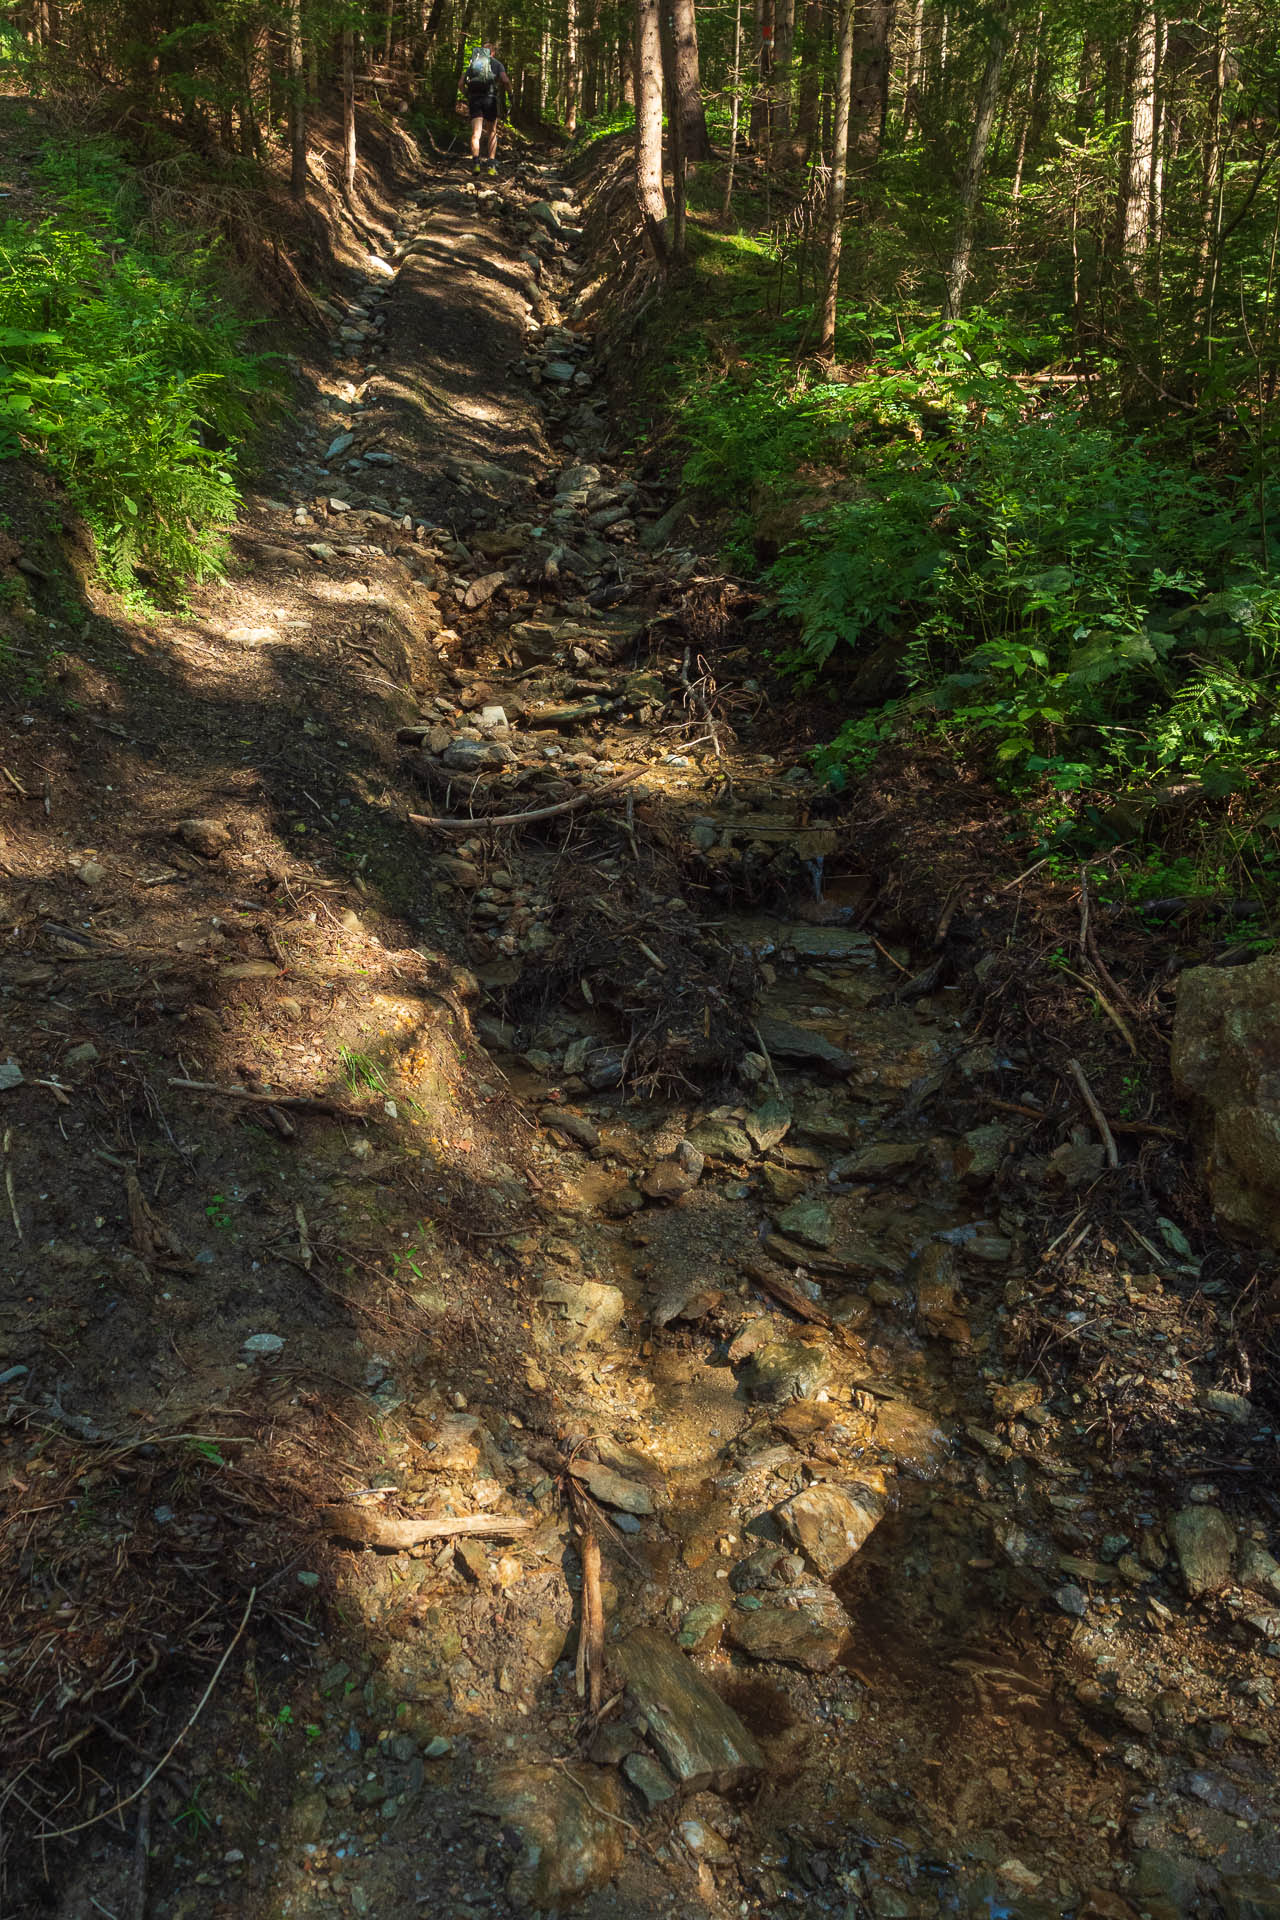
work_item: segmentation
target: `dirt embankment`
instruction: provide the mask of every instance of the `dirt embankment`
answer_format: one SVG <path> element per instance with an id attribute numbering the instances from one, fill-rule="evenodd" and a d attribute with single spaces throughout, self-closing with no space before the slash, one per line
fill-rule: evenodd
<path id="1" fill-rule="evenodd" d="M 587 291 L 602 269 L 559 177 L 525 160 L 491 186 L 425 163 L 375 223 L 235 537 L 234 571 L 179 618 L 130 616 L 62 566 L 47 515 L 21 524 L 34 575 L 3 764 L 5 1301 L 0 1780 L 9 1909 L 163 1916 L 581 1910 L 588 1915 L 859 1911 L 924 1920 L 940 1903 L 1026 1914 L 1204 1913 L 1274 1882 L 1269 1465 L 1275 1437 L 1248 1371 L 1239 1259 L 1211 1235 L 1162 1093 L 1163 980 L 1039 875 L 1021 881 L 994 798 L 904 764 L 850 806 L 816 787 L 801 719 L 763 678 L 742 618 L 752 602 L 665 519 L 669 503 L 619 456 Z M 1111 1118 L 1115 1168 L 1067 1057 Z"/>

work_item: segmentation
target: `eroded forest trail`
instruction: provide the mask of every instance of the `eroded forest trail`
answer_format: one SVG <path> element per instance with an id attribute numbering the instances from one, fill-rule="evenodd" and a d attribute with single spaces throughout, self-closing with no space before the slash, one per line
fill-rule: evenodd
<path id="1" fill-rule="evenodd" d="M 675 537 L 667 503 L 620 461 L 585 313 L 581 210 L 565 177 L 531 164 L 480 187 L 443 163 L 407 190 L 262 492 L 238 534 L 236 570 L 182 621 L 94 626 L 64 667 L 85 719 L 70 738 L 35 712 L 6 766 L 29 804 L 8 836 L 4 1149 L 16 1306 L 6 1309 L 8 1758 L 30 1756 L 6 1803 L 8 1912 L 176 1916 L 543 1912 L 579 1899 L 583 1915 L 775 1913 L 1177 1916 L 1205 1896 L 1239 1919 L 1278 1911 L 1273 1632 L 1280 1573 L 1261 1545 L 1275 1511 L 1259 1468 L 1270 1440 L 1244 1397 L 1212 1386 L 1233 1364 L 1231 1315 L 1146 1177 L 1120 1250 L 1087 1202 L 1106 1150 L 1086 1124 L 1042 1132 L 1037 1049 L 985 1033 L 981 999 L 868 915 L 879 879 L 736 643 L 751 598 Z M 97 1817 L 72 1867 L 48 1834 Z M 1158 1123 L 1124 1152 L 1164 1152 Z"/>

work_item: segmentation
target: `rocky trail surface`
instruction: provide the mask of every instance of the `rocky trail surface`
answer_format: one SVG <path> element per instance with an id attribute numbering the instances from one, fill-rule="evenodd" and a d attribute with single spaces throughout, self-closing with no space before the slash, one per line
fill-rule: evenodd
<path id="1" fill-rule="evenodd" d="M 33 706 L 6 770 L 3 1130 L 10 1290 L 0 1360 L 3 1431 L 6 1912 L 214 1917 L 488 1913 L 924 1916 L 1280 1916 L 1275 1697 L 1280 1621 L 1273 1433 L 1240 1376 L 1230 1294 L 1159 1198 L 1160 1126 L 1125 1152 L 1124 1195 L 1090 1206 L 1108 1151 L 1081 1105 L 1046 1127 L 1036 1043 L 983 1032 L 981 975 L 954 985 L 873 917 L 877 880 L 756 679 L 751 596 L 675 539 L 684 521 L 620 459 L 590 325 L 600 291 L 573 191 L 553 170 L 525 167 L 490 189 L 438 170 L 410 189 L 345 306 L 269 482 L 238 535 L 235 571 L 181 622 L 126 623 L 98 607 L 58 666 L 78 719 Z M 72 1871 L 47 1836 L 87 1821 Z"/>

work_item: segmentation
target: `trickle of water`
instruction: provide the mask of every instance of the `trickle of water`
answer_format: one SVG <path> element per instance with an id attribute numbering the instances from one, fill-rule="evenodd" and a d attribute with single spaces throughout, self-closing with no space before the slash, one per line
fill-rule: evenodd
<path id="1" fill-rule="evenodd" d="M 823 884 L 824 856 L 820 854 L 804 862 L 810 874 L 813 888 L 814 900 L 820 905 L 823 900 Z"/>

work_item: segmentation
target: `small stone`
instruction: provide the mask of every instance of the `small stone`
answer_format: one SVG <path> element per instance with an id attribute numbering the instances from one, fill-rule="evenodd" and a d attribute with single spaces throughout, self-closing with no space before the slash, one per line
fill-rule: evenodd
<path id="1" fill-rule="evenodd" d="M 276 1356 L 284 1350 L 285 1342 L 281 1336 L 271 1333 L 259 1333 L 248 1336 L 242 1344 L 242 1353 L 251 1358 L 263 1358 Z"/>
<path id="2" fill-rule="evenodd" d="M 1203 1395 L 1203 1402 L 1207 1409 L 1232 1422 L 1242 1426 L 1251 1424 L 1256 1417 L 1255 1410 L 1249 1400 L 1242 1395 L 1218 1389 L 1207 1389 Z"/>
<path id="3" fill-rule="evenodd" d="M 585 1116 L 567 1111 L 554 1106 L 540 1108 L 538 1116 L 543 1125 L 555 1129 L 577 1144 L 590 1151 L 600 1146 L 600 1136 L 597 1128 Z"/>
<path id="4" fill-rule="evenodd" d="M 766 1100 L 745 1118 L 744 1129 L 759 1152 L 764 1153 L 781 1142 L 790 1129 L 792 1118 L 790 1107 L 775 1097 Z"/>
<path id="5" fill-rule="evenodd" d="M 1170 1523 L 1169 1532 L 1189 1595 L 1193 1597 L 1219 1591 L 1231 1582 L 1236 1543 L 1235 1531 L 1216 1507 L 1191 1504 L 1179 1511 Z"/>
<path id="6" fill-rule="evenodd" d="M 735 1608 L 725 1627 L 730 1642 L 755 1660 L 778 1661 L 817 1673 L 829 1671 L 844 1651 L 851 1636 L 847 1618 L 831 1590 L 818 1587 L 806 1604 L 794 1606 L 759 1606 L 746 1610 Z"/>
<path id="7" fill-rule="evenodd" d="M 5 1061 L 0 1063 L 0 1092 L 11 1090 L 23 1083 L 23 1073 L 16 1059 L 11 1056 Z"/>
<path id="8" fill-rule="evenodd" d="M 84 1042 L 68 1050 L 62 1059 L 62 1072 L 69 1074 L 77 1074 L 96 1064 L 100 1057 L 98 1050 L 92 1042 Z"/>
<path id="9" fill-rule="evenodd" d="M 709 1602 L 694 1605 L 682 1616 L 678 1638 L 679 1646 L 691 1652 L 707 1651 L 718 1642 L 729 1609 L 726 1603 Z"/>
<path id="10" fill-rule="evenodd" d="M 219 970 L 220 978 L 231 980 L 265 979 L 278 977 L 279 970 L 273 962 L 265 959 L 252 959 L 223 966 Z"/>
<path id="11" fill-rule="evenodd" d="M 562 1308 L 564 1324 L 557 1330 L 556 1338 L 574 1345 L 605 1339 L 616 1327 L 625 1310 L 625 1298 L 620 1289 L 611 1285 L 590 1281 L 577 1281 L 556 1277 L 543 1281 L 542 1296 L 547 1303 Z"/>
<path id="12" fill-rule="evenodd" d="M 495 768 L 504 764 L 503 751 L 493 744 L 464 738 L 455 738 L 441 756 L 443 764 L 450 769 L 462 772 L 472 772 Z"/>
<path id="13" fill-rule="evenodd" d="M 352 510 L 352 503 L 338 496 L 333 496 L 328 499 L 328 506 L 331 512 L 341 515 Z"/>
<path id="14" fill-rule="evenodd" d="M 452 1752 L 452 1742 L 444 1736 L 436 1735 L 430 1739 L 423 1750 L 423 1759 L 428 1760 L 435 1760 L 445 1757 Z"/>
<path id="15" fill-rule="evenodd" d="M 640 1191 L 651 1199 L 673 1201 L 680 1199 L 698 1185 L 698 1177 L 690 1172 L 678 1159 L 673 1156 L 658 1163 L 646 1171 L 639 1183 Z"/>
<path id="16" fill-rule="evenodd" d="M 921 1150 L 919 1143 L 901 1142 L 882 1142 L 864 1147 L 836 1161 L 831 1168 L 831 1178 L 842 1182 L 891 1180 L 914 1169 L 920 1160 Z"/>
<path id="17" fill-rule="evenodd" d="M 1066 1583 L 1055 1591 L 1054 1597 L 1060 1609 L 1069 1615 L 1083 1618 L 1088 1612 L 1088 1601 L 1081 1588 L 1072 1583 Z"/>
<path id="18" fill-rule="evenodd" d="M 605 1504 L 633 1515 L 650 1515 L 654 1510 L 652 1493 L 649 1488 L 618 1473 L 603 1463 L 574 1459 L 570 1469 L 574 1477 L 584 1483 L 595 1497 Z"/>
<path id="19" fill-rule="evenodd" d="M 832 1363 L 825 1346 L 788 1331 L 779 1331 L 775 1336 L 764 1341 L 750 1356 L 744 1371 L 744 1383 L 751 1397 L 766 1401 L 781 1401 L 793 1398 L 809 1398 L 828 1382 Z"/>
<path id="20" fill-rule="evenodd" d="M 758 1035 L 771 1057 L 798 1061 L 819 1066 L 830 1073 L 843 1075 L 852 1072 L 856 1063 L 853 1055 L 835 1045 L 819 1033 L 782 1020 L 765 1016 L 757 1022 Z"/>
<path id="21" fill-rule="evenodd" d="M 776 1224 L 781 1231 L 805 1245 L 821 1250 L 831 1248 L 836 1236 L 836 1225 L 829 1206 L 820 1199 L 800 1198 L 775 1215 Z"/>
<path id="22" fill-rule="evenodd" d="M 1009 1143 L 1010 1129 L 998 1123 L 988 1123 L 965 1133 L 955 1156 L 955 1172 L 967 1187 L 976 1188 L 989 1185 L 998 1173 Z"/>
<path id="23" fill-rule="evenodd" d="M 109 877 L 107 869 L 99 862 L 92 860 L 85 860 L 75 870 L 76 876 L 83 885 L 91 889 L 97 889 L 107 882 Z"/>
<path id="24" fill-rule="evenodd" d="M 354 434 L 350 432 L 344 432 L 337 435 L 331 442 L 326 450 L 324 458 L 328 461 L 339 457 L 349 449 L 354 443 Z"/>
<path id="25" fill-rule="evenodd" d="M 205 857 L 215 858 L 231 844 L 231 834 L 224 824 L 211 818 L 192 818 L 180 822 L 177 830 L 179 838 L 193 851 Z"/>
<path id="26" fill-rule="evenodd" d="M 648 1754 L 642 1751 L 633 1751 L 622 1760 L 622 1770 L 630 1782 L 641 1793 L 650 1809 L 669 1800 L 676 1794 L 676 1785 L 662 1766 Z"/>
<path id="27" fill-rule="evenodd" d="M 1280 1563 L 1257 1542 L 1247 1541 L 1241 1548 L 1236 1576 L 1238 1583 L 1244 1587 L 1265 1592 L 1280 1601 Z"/>
<path id="28" fill-rule="evenodd" d="M 734 1164 L 750 1160 L 754 1152 L 750 1138 L 742 1128 L 731 1122 L 708 1120 L 700 1123 L 689 1133 L 689 1143 L 708 1159 L 718 1162 Z"/>

